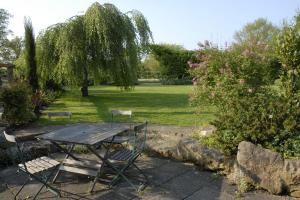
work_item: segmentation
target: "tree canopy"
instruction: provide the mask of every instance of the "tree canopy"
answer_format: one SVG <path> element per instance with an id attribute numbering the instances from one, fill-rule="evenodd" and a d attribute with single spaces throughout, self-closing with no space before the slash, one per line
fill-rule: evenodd
<path id="1" fill-rule="evenodd" d="M 8 21 L 10 16 L 8 12 L 5 10 L 0 8 L 0 46 L 2 46 L 2 43 L 6 38 L 9 32 L 8 28 L 7 30 L 8 23 L 10 21 Z"/>
<path id="2" fill-rule="evenodd" d="M 148 51 L 148 45 L 153 37 L 147 21 L 141 12 L 135 10 L 123 14 L 118 8 L 111 4 L 105 4 L 101 5 L 96 2 L 89 7 L 84 15 L 75 16 L 62 23 L 53 25 L 49 27 L 39 35 L 37 40 L 38 48 L 38 55 L 39 73 L 44 83 L 51 79 L 64 84 L 81 86 L 83 96 L 88 96 L 88 81 L 90 76 L 95 80 L 100 80 L 102 76 L 108 74 L 115 83 L 126 89 L 130 88 L 135 82 L 138 77 L 136 73 L 138 64 L 139 56 Z"/>
<path id="3" fill-rule="evenodd" d="M 263 18 L 260 18 L 251 23 L 248 23 L 244 26 L 242 30 L 236 32 L 234 36 L 235 42 L 235 44 L 243 46 L 253 47 L 263 45 L 267 45 L 273 42 L 274 40 L 274 36 L 278 35 L 279 29 L 270 22 Z"/>
<path id="4" fill-rule="evenodd" d="M 263 18 L 259 18 L 253 22 L 246 24 L 241 30 L 236 32 L 234 36 L 235 40 L 233 44 L 233 49 L 242 54 L 246 54 L 250 55 L 257 57 L 257 60 L 260 60 L 262 67 L 264 66 L 265 75 L 265 79 L 272 83 L 279 78 L 280 70 L 281 72 L 281 67 L 278 59 L 275 54 L 275 39 L 278 34 L 280 29 L 267 20 Z"/>
<path id="5" fill-rule="evenodd" d="M 8 26 L 10 15 L 6 10 L 0 8 L 0 62 L 7 62 L 7 58 L 8 58 L 10 54 L 10 50 L 7 47 L 7 43 L 10 41 L 7 39 L 7 35 L 8 35 L 10 31 L 8 30 Z"/>

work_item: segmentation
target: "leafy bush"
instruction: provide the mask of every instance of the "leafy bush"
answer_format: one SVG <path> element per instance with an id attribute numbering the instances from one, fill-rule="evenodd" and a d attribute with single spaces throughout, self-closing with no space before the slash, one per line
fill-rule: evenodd
<path id="1" fill-rule="evenodd" d="M 163 44 L 159 45 L 151 45 L 151 50 L 156 60 L 158 60 L 160 64 L 160 72 L 163 78 L 168 79 L 182 79 L 183 77 L 187 77 L 189 76 L 188 69 L 188 65 L 187 63 L 191 58 L 195 52 L 187 50 L 180 46 L 176 45 L 170 45 Z"/>
<path id="2" fill-rule="evenodd" d="M 10 127 L 13 127 L 19 125 L 25 124 L 29 122 L 33 119 L 34 116 L 32 112 L 33 106 L 31 99 L 30 87 L 26 83 L 22 82 L 18 82 L 18 83 L 13 84 L 8 87 L 3 89 L 3 91 L 1 95 L 1 99 L 3 103 L 4 106 L 3 119 L 7 121 Z"/>
<path id="3" fill-rule="evenodd" d="M 300 62 L 296 65 L 283 68 L 281 78 L 282 87 L 280 92 L 275 88 L 267 84 L 269 83 L 265 78 L 264 62 L 261 61 L 254 52 L 246 52 L 240 54 L 230 49 L 225 51 L 210 48 L 200 51 L 198 57 L 199 63 L 190 63 L 191 73 L 194 77 L 195 90 L 192 99 L 194 105 L 197 105 L 209 102 L 214 104 L 218 110 L 217 118 L 212 124 L 216 126 L 217 130 L 214 135 L 201 139 L 202 142 L 208 145 L 222 149 L 226 154 L 235 154 L 239 143 L 244 140 L 259 144 L 264 147 L 273 149 L 287 156 L 292 156 L 299 155 L 300 151 L 299 147 L 300 141 L 300 126 L 299 91 L 296 87 L 299 78 L 294 72 L 299 70 Z M 279 47 L 278 57 L 280 57 L 282 49 Z M 287 66 L 284 61 L 280 59 L 282 65 Z M 288 40 L 279 42 L 280 45 Z M 286 59 L 288 55 L 282 56 Z M 282 36 L 280 40 L 284 40 Z"/>
<path id="4" fill-rule="evenodd" d="M 191 85 L 193 83 L 192 80 L 188 79 L 161 79 L 160 81 L 162 85 Z"/>
<path id="5" fill-rule="evenodd" d="M 65 90 L 63 88 L 63 84 L 59 83 L 56 83 L 53 79 L 48 79 L 50 80 L 45 81 L 45 84 L 44 89 L 48 91 L 61 91 Z"/>
<path id="6" fill-rule="evenodd" d="M 158 60 L 156 59 L 155 59 L 154 55 L 150 53 L 151 54 L 148 54 L 144 60 L 143 60 L 138 69 L 138 78 L 148 79 L 155 78 L 160 78 L 161 74 L 160 73 L 161 66 Z"/>
<path id="7" fill-rule="evenodd" d="M 247 51 L 252 53 L 254 52 L 257 58 L 260 62 L 264 62 L 264 65 L 261 66 L 265 72 L 265 77 L 264 75 L 265 80 L 272 84 L 275 80 L 279 78 L 281 65 L 275 55 L 275 45 L 276 37 L 279 32 L 279 28 L 274 25 L 266 19 L 262 18 L 257 18 L 254 22 L 246 24 L 241 30 L 236 32 L 234 36 L 234 41 L 232 47 L 233 49 L 242 53 Z"/>
<path id="8" fill-rule="evenodd" d="M 51 104 L 55 99 L 61 95 L 61 92 L 57 92 L 49 90 L 50 91 L 46 91 L 38 90 L 40 91 L 36 91 L 32 96 L 31 99 L 35 109 L 36 109 L 35 112 L 37 115 L 41 114 L 40 111 L 45 106 L 47 106 Z"/>

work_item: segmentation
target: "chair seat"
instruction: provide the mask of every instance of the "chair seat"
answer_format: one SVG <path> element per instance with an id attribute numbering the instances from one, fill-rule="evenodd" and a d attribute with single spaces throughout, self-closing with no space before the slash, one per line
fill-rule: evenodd
<path id="1" fill-rule="evenodd" d="M 103 141 L 103 142 L 108 143 L 121 144 L 129 141 L 130 139 L 130 137 L 128 136 L 115 136 L 112 142 L 112 138 L 108 138 Z"/>
<path id="2" fill-rule="evenodd" d="M 52 168 L 55 167 L 60 164 L 59 162 L 53 159 L 44 156 L 27 162 L 25 162 L 26 167 L 25 169 L 25 167 L 24 164 L 20 164 L 18 165 L 20 169 L 26 172 L 26 169 L 27 168 L 27 171 L 32 174 L 38 173 Z"/>
<path id="3" fill-rule="evenodd" d="M 109 160 L 114 161 L 125 161 L 131 158 L 132 157 L 134 152 L 132 150 L 126 149 L 119 149 L 121 150 L 112 151 L 114 152 L 110 153 L 109 158 Z"/>

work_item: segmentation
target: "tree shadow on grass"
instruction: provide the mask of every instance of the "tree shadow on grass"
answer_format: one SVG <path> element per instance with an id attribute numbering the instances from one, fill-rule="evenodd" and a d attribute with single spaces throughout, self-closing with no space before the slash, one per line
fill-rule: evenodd
<path id="1" fill-rule="evenodd" d="M 93 103 L 95 105 L 97 113 L 99 119 L 105 122 L 109 122 L 110 120 L 110 109 L 101 98 L 100 96 L 95 96 L 91 95 L 87 97 L 91 103 Z M 85 113 L 81 113 L 80 115 L 87 114 Z"/>
<path id="2" fill-rule="evenodd" d="M 188 96 L 184 94 L 173 94 L 151 93 L 117 93 L 115 94 L 100 94 L 96 96 L 94 96 L 94 100 L 97 100 L 98 97 L 100 101 L 102 99 L 109 107 L 109 105 L 113 106 L 113 105 L 121 107 L 135 107 L 168 108 L 174 108 L 187 107 L 188 105 Z M 96 105 L 97 105 L 101 102 L 96 101 Z"/>
<path id="3" fill-rule="evenodd" d="M 172 116 L 173 119 L 177 115 L 183 117 L 186 115 L 190 115 L 194 114 L 194 108 L 189 107 L 188 94 L 180 94 L 156 92 L 139 92 L 107 90 L 98 89 L 90 89 L 90 96 L 86 97 L 82 97 L 79 91 L 68 92 L 61 98 L 59 102 L 53 104 L 49 109 L 49 111 L 69 111 L 73 113 L 72 119 L 69 122 L 76 122 L 76 120 L 83 122 L 97 122 L 97 120 L 105 122 L 111 121 L 111 115 L 110 111 L 114 109 L 125 110 L 132 110 L 135 117 L 149 119 L 156 116 L 166 116 L 164 117 Z M 68 123 L 68 120 L 62 118 L 61 122 L 57 118 L 58 123 Z M 210 112 L 206 113 L 210 115 Z"/>

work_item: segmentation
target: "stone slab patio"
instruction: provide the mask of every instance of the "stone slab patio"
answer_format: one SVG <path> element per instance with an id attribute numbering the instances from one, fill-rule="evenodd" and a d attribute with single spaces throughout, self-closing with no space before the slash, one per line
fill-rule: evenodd
<path id="1" fill-rule="evenodd" d="M 125 200 L 129 199 L 136 200 L 140 199 L 151 200 L 177 200 L 181 199 L 192 200 L 229 200 L 233 199 L 274 200 L 292 200 L 296 199 L 286 196 L 277 196 L 271 195 L 263 191 L 250 192 L 243 195 L 243 197 L 237 198 L 236 194 L 236 186 L 231 185 L 222 177 L 210 172 L 200 170 L 195 166 L 191 164 L 174 161 L 169 159 L 165 159 L 143 155 L 137 162 L 137 165 L 148 175 L 150 182 L 148 186 L 143 192 L 137 193 L 125 182 L 121 182 L 111 189 L 107 188 L 107 185 L 102 182 L 97 184 L 94 194 L 86 193 L 91 180 L 88 177 L 65 172 L 58 180 L 58 182 L 54 185 L 62 191 L 62 196 L 60 199 L 85 199 L 89 200 L 93 199 L 106 200 Z M 16 167 L 9 167 L 0 171 L 0 200 L 8 200 L 13 199 L 13 195 L 24 181 L 24 176 L 16 173 Z M 33 195 L 41 185 L 35 181 L 25 187 L 21 195 L 21 199 L 27 199 Z M 44 190 L 38 199 L 54 200 L 58 198 L 48 191 Z M 128 175 L 136 180 L 142 177 L 135 177 L 135 171 L 131 170 Z M 55 158 L 59 159 L 64 155 L 55 153 Z"/>

